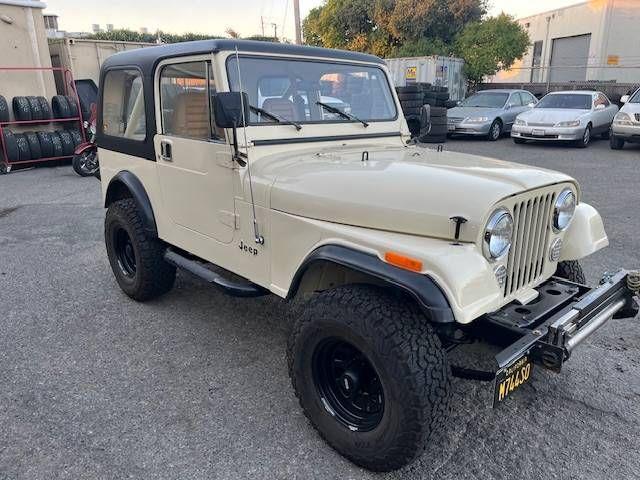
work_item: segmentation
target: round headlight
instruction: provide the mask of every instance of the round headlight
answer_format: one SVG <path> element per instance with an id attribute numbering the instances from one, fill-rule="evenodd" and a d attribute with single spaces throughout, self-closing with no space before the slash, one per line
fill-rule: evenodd
<path id="1" fill-rule="evenodd" d="M 483 251 L 486 258 L 492 260 L 498 259 L 506 254 L 510 248 L 513 230 L 513 219 L 509 212 L 505 209 L 497 209 L 490 217 L 485 230 L 483 241 Z"/>
<path id="2" fill-rule="evenodd" d="M 576 206 L 576 198 L 573 192 L 569 189 L 566 189 L 561 192 L 557 198 L 554 206 L 553 223 L 554 230 L 557 232 L 564 230 L 567 228 L 574 214 Z"/>

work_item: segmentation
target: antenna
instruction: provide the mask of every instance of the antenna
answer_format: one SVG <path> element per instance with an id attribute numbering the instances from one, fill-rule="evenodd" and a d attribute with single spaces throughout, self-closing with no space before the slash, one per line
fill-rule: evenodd
<path id="1" fill-rule="evenodd" d="M 244 100 L 242 83 L 238 48 L 236 44 L 235 50 L 235 54 L 238 76 L 239 88 L 241 95 L 241 105 L 243 125 L 243 135 L 244 139 L 245 155 L 247 159 L 246 164 L 247 172 L 249 183 L 250 200 L 252 211 L 252 217 L 254 232 L 255 242 L 260 245 L 264 245 L 264 237 L 260 235 L 256 216 L 256 212 L 253 192 L 251 170 L 248 154 L 248 146 L 246 130 L 246 124 Z"/>

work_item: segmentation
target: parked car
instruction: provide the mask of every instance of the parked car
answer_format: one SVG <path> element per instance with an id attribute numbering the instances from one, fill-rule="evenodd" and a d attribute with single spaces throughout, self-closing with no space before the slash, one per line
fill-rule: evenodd
<path id="1" fill-rule="evenodd" d="M 636 92 L 631 95 L 624 95 L 620 100 L 624 104 L 620 111 L 615 116 L 611 127 L 610 138 L 610 147 L 615 150 L 623 149 L 625 142 L 634 143 L 640 143 L 640 88 Z"/>
<path id="2" fill-rule="evenodd" d="M 516 119 L 511 134 L 515 143 L 521 144 L 527 141 L 555 141 L 572 142 L 576 147 L 584 148 L 588 146 L 592 138 L 596 135 L 600 135 L 604 138 L 608 138 L 611 124 L 618 109 L 602 92 L 592 91 L 562 91 L 546 94 L 535 107 L 529 111 L 521 113 Z"/>
<path id="3" fill-rule="evenodd" d="M 557 372 L 570 357 L 582 364 L 573 374 L 597 374 L 599 367 L 570 354 L 611 317 L 630 318 L 638 313 L 633 294 L 640 290 L 640 273 L 623 270 L 608 276 L 594 289 L 587 287 L 579 261 L 609 244 L 599 212 L 585 202 L 577 181 L 563 173 L 466 154 L 408 145 L 410 135 L 384 59 L 361 53 L 284 44 L 226 39 L 180 43 L 120 52 L 104 60 L 101 72 L 97 135 L 100 163 L 106 251 L 114 278 L 121 289 L 135 301 L 148 301 L 172 290 L 179 267 L 233 296 L 250 297 L 270 294 L 305 305 L 291 310 L 293 320 L 286 349 L 289 374 L 300 405 L 310 422 L 336 450 L 360 466 L 381 472 L 401 468 L 420 455 L 435 433 L 449 421 L 452 375 L 494 381 L 494 405 L 504 403 L 535 374 L 534 365 Z M 455 346 L 472 341 L 496 343 L 501 349 L 490 371 L 451 367 L 449 353 Z M 355 89 L 332 94 L 352 106 L 350 114 L 321 100 L 321 79 L 345 77 Z M 260 80 L 286 74 L 296 89 L 257 107 Z M 294 97 L 305 95 L 311 108 L 296 108 Z M 181 85 L 180 94 L 166 98 L 166 85 Z"/>
<path id="4" fill-rule="evenodd" d="M 448 129 L 449 135 L 462 135 L 483 136 L 492 141 L 498 140 L 502 134 L 510 132 L 515 119 L 517 115 L 532 108 L 537 102 L 536 98 L 529 92 L 522 90 L 484 90 L 478 92 L 461 102 L 455 107 L 448 111 Z"/>

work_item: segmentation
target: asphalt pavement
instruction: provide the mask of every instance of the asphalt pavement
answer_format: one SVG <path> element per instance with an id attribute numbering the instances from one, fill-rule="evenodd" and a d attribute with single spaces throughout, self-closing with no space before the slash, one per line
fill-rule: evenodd
<path id="1" fill-rule="evenodd" d="M 485 384 L 454 379 L 453 406 L 448 428 L 436 437 L 423 456 L 408 468 L 388 474 L 373 474 L 350 464 L 323 442 L 306 421 L 291 389 L 286 369 L 285 346 L 291 309 L 277 298 L 237 299 L 227 297 L 185 274 L 179 274 L 175 289 L 163 298 L 142 305 L 131 300 L 118 289 L 107 262 L 103 239 L 103 218 L 98 181 L 79 177 L 67 166 L 29 170 L 0 177 L 0 479 L 242 479 L 246 478 L 391 479 L 573 479 L 640 479 L 640 319 L 611 322 L 575 353 L 560 375 L 536 369 L 533 380 L 498 410 L 490 409 L 491 387 Z M 450 140 L 445 148 L 560 170 L 574 176 L 581 183 L 583 199 L 602 213 L 612 246 L 582 262 L 590 281 L 597 282 L 602 272 L 620 267 L 640 267 L 640 146 L 613 153 L 602 140 L 583 151 L 561 146 L 515 145 L 505 138 L 495 143 L 476 140 Z"/>

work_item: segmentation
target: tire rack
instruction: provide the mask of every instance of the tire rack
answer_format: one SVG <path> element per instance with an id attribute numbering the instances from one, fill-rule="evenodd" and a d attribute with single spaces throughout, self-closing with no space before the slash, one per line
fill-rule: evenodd
<path id="1" fill-rule="evenodd" d="M 51 73 L 60 72 L 64 79 L 64 96 L 71 96 L 75 99 L 78 113 L 79 116 L 63 118 L 52 118 L 44 120 L 38 120 L 20 121 L 16 120 L 0 122 L 0 140 L 2 155 L 0 159 L 0 173 L 10 173 L 12 165 L 41 163 L 51 161 L 69 159 L 73 158 L 73 155 L 67 155 L 52 157 L 45 157 L 37 159 L 16 161 L 10 161 L 7 154 L 3 129 L 10 125 L 43 125 L 59 123 L 66 123 L 77 122 L 79 126 L 79 130 L 82 137 L 82 141 L 86 143 L 86 137 L 83 124 L 82 110 L 72 74 L 69 69 L 62 67 L 0 67 L 0 72 L 53 72 Z M 11 112 L 10 102 L 9 104 L 9 111 Z"/>

